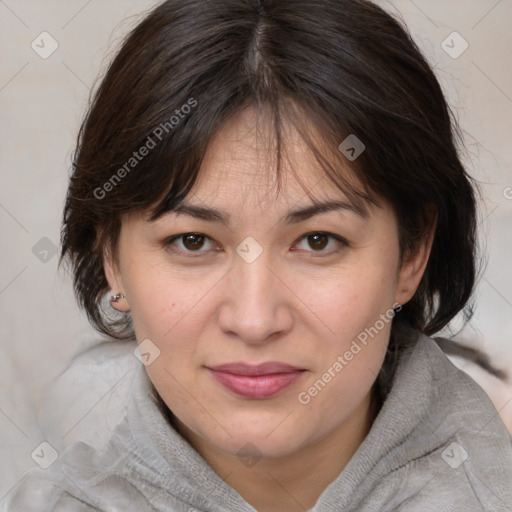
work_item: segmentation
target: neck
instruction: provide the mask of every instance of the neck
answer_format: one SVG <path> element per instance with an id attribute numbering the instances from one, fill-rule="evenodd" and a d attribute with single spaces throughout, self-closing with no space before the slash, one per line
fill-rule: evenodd
<path id="1" fill-rule="evenodd" d="M 244 466 L 236 455 L 221 450 L 193 432 L 174 417 L 173 423 L 179 432 L 183 435 L 211 466 L 218 475 L 222 478 L 259 512 L 302 512 L 313 507 L 322 493 L 332 481 L 338 477 L 367 435 L 378 411 L 378 404 L 374 398 L 374 393 L 370 391 L 348 420 L 326 436 L 284 457 L 279 458 L 263 457 L 253 465 Z"/>

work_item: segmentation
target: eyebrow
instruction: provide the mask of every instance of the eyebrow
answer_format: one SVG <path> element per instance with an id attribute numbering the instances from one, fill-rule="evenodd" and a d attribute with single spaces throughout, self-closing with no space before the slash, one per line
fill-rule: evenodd
<path id="1" fill-rule="evenodd" d="M 329 212 L 342 210 L 351 212 L 365 219 L 368 217 L 368 211 L 362 206 L 347 202 L 334 200 L 322 202 L 315 202 L 310 205 L 289 211 L 281 220 L 286 224 L 292 224 L 304 221 L 316 215 Z M 209 222 L 220 222 L 228 226 L 231 215 L 213 207 L 204 207 L 183 202 L 171 211 L 179 215 L 186 215 Z"/>

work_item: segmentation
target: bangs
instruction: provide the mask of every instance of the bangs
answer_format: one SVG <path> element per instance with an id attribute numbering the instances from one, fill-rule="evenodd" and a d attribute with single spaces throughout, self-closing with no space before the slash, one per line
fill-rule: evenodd
<path id="1" fill-rule="evenodd" d="M 241 114 L 245 109 L 256 108 L 257 118 L 261 123 L 265 123 L 272 135 L 268 144 L 269 160 L 276 163 L 269 171 L 274 179 L 276 199 L 281 192 L 283 180 L 283 160 L 286 159 L 291 173 L 313 203 L 318 202 L 313 193 L 314 187 L 306 185 L 288 158 L 290 148 L 286 134 L 290 128 L 295 129 L 329 181 L 339 189 L 357 213 L 366 217 L 370 205 L 380 206 L 379 198 L 376 193 L 368 189 L 364 173 L 361 166 L 354 162 L 350 162 L 339 149 L 339 141 L 348 137 L 348 132 L 340 130 L 338 121 L 334 127 L 324 115 L 314 119 L 313 114 L 319 109 L 301 107 L 292 101 L 277 99 L 273 105 L 269 103 L 262 105 L 254 101 L 240 106 L 234 111 L 222 112 L 217 122 L 213 121 L 210 126 L 211 133 L 204 133 L 201 140 L 211 142 L 222 129 L 225 123 Z M 181 140 L 188 152 L 181 148 L 177 148 L 169 142 L 159 155 L 162 160 L 152 162 L 153 169 L 159 169 L 163 179 L 170 181 L 164 193 L 154 200 L 149 209 L 149 221 L 154 221 L 166 214 L 175 211 L 189 195 L 200 174 L 200 169 L 209 144 L 202 144 L 194 137 L 197 133 L 194 127 L 189 140 Z M 180 155 L 171 159 L 168 155 Z"/>

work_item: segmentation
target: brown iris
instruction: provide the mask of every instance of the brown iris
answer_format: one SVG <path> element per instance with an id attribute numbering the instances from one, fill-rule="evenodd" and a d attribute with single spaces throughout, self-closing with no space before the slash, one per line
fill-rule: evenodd
<path id="1" fill-rule="evenodd" d="M 308 235 L 307 239 L 309 244 L 311 248 L 317 250 L 321 250 L 325 248 L 328 243 L 328 236 L 324 234 L 314 234 L 312 235 Z"/>
<path id="2" fill-rule="evenodd" d="M 193 251 L 199 249 L 203 246 L 205 237 L 201 235 L 197 234 L 187 234 L 182 237 L 183 245 L 189 250 Z"/>

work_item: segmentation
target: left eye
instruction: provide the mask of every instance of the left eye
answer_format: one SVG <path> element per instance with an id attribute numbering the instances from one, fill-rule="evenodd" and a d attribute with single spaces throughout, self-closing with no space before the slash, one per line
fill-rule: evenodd
<path id="1" fill-rule="evenodd" d="M 311 252 L 330 253 L 336 252 L 342 247 L 347 245 L 347 242 L 340 237 L 329 233 L 319 232 L 305 234 L 298 243 L 293 246 L 297 248 Z"/>

